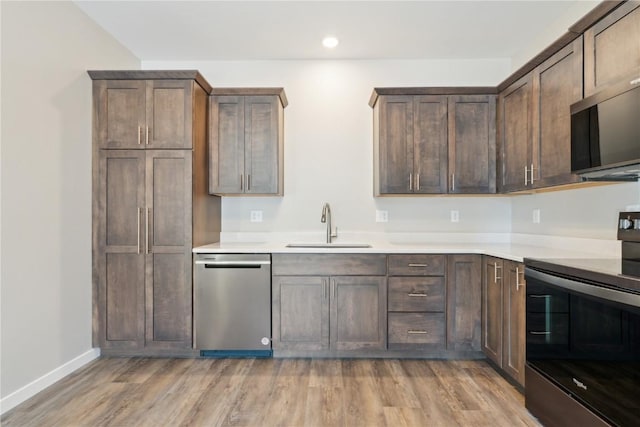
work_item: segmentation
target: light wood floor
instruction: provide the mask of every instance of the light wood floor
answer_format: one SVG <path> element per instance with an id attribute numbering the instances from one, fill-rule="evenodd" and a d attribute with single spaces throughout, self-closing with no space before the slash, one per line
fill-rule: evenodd
<path id="1" fill-rule="evenodd" d="M 525 410 L 523 396 L 483 361 L 456 361 L 332 359 L 178 359 L 106 358 L 97 360 L 57 383 L 5 414 L 1 421 L 2 426 L 333 426 L 540 426 Z"/>

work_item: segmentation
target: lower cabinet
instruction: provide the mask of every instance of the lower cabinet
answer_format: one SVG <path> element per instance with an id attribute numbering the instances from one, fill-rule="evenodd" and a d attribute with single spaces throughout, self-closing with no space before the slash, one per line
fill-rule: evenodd
<path id="1" fill-rule="evenodd" d="M 387 298 L 386 255 L 305 254 L 272 254 L 272 329 L 273 347 L 276 352 L 302 355 L 315 352 L 350 352 L 362 350 L 382 350 L 386 349 Z"/>
<path id="2" fill-rule="evenodd" d="M 447 350 L 456 351 L 481 351 L 481 306 L 482 272 L 481 255 L 449 255 L 447 264 Z"/>
<path id="3" fill-rule="evenodd" d="M 524 278 L 524 265 L 516 262 L 485 256 L 484 261 L 482 315 L 482 328 L 484 332 L 482 338 L 482 349 L 485 355 L 520 385 L 524 386 L 525 344 L 525 310 L 526 292 Z"/>

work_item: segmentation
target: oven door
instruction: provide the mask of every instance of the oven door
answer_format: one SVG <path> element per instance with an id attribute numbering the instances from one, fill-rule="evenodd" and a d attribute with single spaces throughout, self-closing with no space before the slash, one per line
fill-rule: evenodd
<path id="1" fill-rule="evenodd" d="M 527 267 L 525 271 L 527 287 L 526 316 L 526 354 L 527 364 L 600 416 L 614 425 L 640 425 L 640 295 L 633 294 L 557 276 Z"/>

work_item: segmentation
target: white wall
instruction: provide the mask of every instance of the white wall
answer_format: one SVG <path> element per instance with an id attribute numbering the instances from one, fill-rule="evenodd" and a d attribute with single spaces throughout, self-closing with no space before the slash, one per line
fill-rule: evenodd
<path id="1" fill-rule="evenodd" d="M 2 128 L 1 191 L 2 213 L 1 234 L 1 396 L 6 410 L 6 398 L 35 380 L 91 350 L 91 83 L 86 69 L 140 68 L 139 61 L 70 2 L 1 2 L 1 25 Z"/>
<path id="2" fill-rule="evenodd" d="M 510 201 L 503 197 L 467 197 L 373 198 L 372 110 L 367 103 L 374 87 L 411 86 L 493 86 L 509 72 L 509 60 L 443 61 L 267 61 L 167 62 L 142 62 L 145 69 L 197 68 L 214 87 L 283 86 L 290 103 L 285 111 L 285 196 L 281 198 L 222 198 L 223 232 L 322 232 L 325 226 L 319 222 L 323 201 L 331 202 L 334 222 L 342 231 L 371 232 L 378 231 L 447 232 L 509 232 Z M 375 209 L 389 210 L 389 223 L 375 223 Z M 263 210 L 264 222 L 252 224 L 249 220 L 251 210 Z M 449 209 L 460 210 L 460 222 L 456 224 L 450 222 Z"/>
<path id="3" fill-rule="evenodd" d="M 626 210 L 640 210 L 640 183 L 617 183 L 603 186 L 518 196 L 512 198 L 512 232 L 516 233 L 606 239 L 616 240 L 618 212 Z M 535 225 L 532 221 L 532 214 L 534 209 L 540 209 L 540 223 Z"/>

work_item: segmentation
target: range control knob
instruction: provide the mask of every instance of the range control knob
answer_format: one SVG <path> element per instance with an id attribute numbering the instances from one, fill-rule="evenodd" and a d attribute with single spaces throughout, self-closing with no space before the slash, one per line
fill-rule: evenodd
<path id="1" fill-rule="evenodd" d="M 619 222 L 619 228 L 624 230 L 633 229 L 634 227 L 634 221 L 629 218 L 621 218 Z"/>

